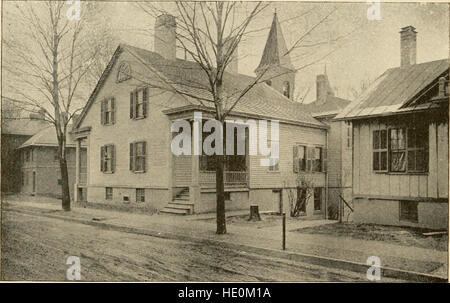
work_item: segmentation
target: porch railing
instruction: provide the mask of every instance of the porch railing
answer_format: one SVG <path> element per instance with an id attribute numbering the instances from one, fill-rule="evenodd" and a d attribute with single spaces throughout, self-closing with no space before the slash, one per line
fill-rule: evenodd
<path id="1" fill-rule="evenodd" d="M 248 173 L 244 171 L 225 171 L 224 176 L 224 182 L 226 186 L 247 186 L 248 184 Z M 205 185 L 214 185 L 216 181 L 216 172 L 214 171 L 201 171 L 200 174 L 200 184 Z"/>

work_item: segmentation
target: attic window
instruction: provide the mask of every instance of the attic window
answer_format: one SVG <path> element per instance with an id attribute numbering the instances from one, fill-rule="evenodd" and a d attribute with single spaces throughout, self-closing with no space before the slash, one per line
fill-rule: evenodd
<path id="1" fill-rule="evenodd" d="M 118 69 L 117 80 L 117 82 L 120 82 L 125 81 L 131 78 L 131 69 L 130 65 L 126 62 L 121 62 Z"/>

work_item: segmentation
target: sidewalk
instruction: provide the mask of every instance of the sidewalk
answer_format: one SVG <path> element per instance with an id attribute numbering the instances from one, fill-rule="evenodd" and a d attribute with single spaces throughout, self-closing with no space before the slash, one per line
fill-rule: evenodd
<path id="1" fill-rule="evenodd" d="M 152 215 L 136 214 L 114 211 L 74 207 L 70 213 L 61 211 L 60 205 L 54 202 L 32 201 L 33 197 L 29 197 L 27 202 L 5 199 L 9 205 L 3 205 L 4 209 L 17 209 L 38 211 L 44 215 L 49 214 L 70 218 L 94 221 L 122 228 L 145 230 L 157 235 L 172 234 L 182 238 L 186 237 L 199 240 L 217 241 L 235 245 L 243 245 L 262 249 L 281 250 L 281 227 L 268 227 L 256 229 L 250 226 L 239 226 L 227 224 L 227 235 L 215 235 L 215 221 L 204 221 L 209 215 L 179 216 L 156 214 Z M 297 253 L 364 264 L 369 256 L 376 256 L 380 258 L 382 266 L 401 270 L 434 275 L 447 278 L 447 252 L 415 247 L 390 244 L 378 241 L 371 241 L 321 235 L 303 234 L 291 231 L 302 227 L 306 224 L 326 224 L 335 221 L 314 220 L 318 222 L 308 221 L 290 222 L 287 226 L 286 245 L 287 253 Z"/>

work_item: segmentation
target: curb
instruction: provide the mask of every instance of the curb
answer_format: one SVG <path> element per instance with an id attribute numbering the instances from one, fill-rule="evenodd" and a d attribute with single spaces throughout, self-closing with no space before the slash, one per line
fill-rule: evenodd
<path id="1" fill-rule="evenodd" d="M 296 261 L 322 266 L 345 270 L 363 274 L 372 266 L 367 264 L 307 254 L 253 246 L 249 245 L 232 243 L 223 241 L 177 234 L 168 232 L 160 232 L 151 230 L 125 226 L 77 218 L 60 216 L 36 211 L 10 208 L 2 210 L 6 211 L 10 211 L 32 215 L 35 215 L 88 225 L 110 230 L 162 238 L 180 240 L 184 240 L 188 239 L 195 242 L 225 245 L 229 247 L 252 253 L 261 254 L 267 256 Z M 441 283 L 448 282 L 448 279 L 438 276 L 422 273 L 381 266 L 380 269 L 381 273 L 381 277 L 385 277 L 410 281 L 415 282 Z"/>

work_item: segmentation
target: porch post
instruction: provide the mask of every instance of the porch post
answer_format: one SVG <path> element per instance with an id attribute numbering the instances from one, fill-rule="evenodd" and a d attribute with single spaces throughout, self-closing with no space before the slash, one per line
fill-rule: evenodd
<path id="1" fill-rule="evenodd" d="M 189 189 L 190 202 L 195 204 L 195 203 L 200 201 L 200 182 L 199 178 L 200 170 L 199 155 L 195 155 L 194 146 L 192 146 L 191 161 L 191 183 Z M 192 145 L 195 144 L 194 140 L 198 138 L 200 146 L 201 146 L 200 136 L 201 128 L 201 121 L 199 128 L 194 121 L 192 129 Z M 198 135 L 194 135 L 196 131 Z"/>
<path id="2" fill-rule="evenodd" d="M 78 194 L 78 187 L 80 180 L 80 172 L 81 158 L 80 160 L 81 152 L 81 141 L 80 139 L 76 139 L 76 146 L 75 165 L 75 174 L 76 176 L 74 186 L 74 200 L 76 203 L 79 199 Z"/>

